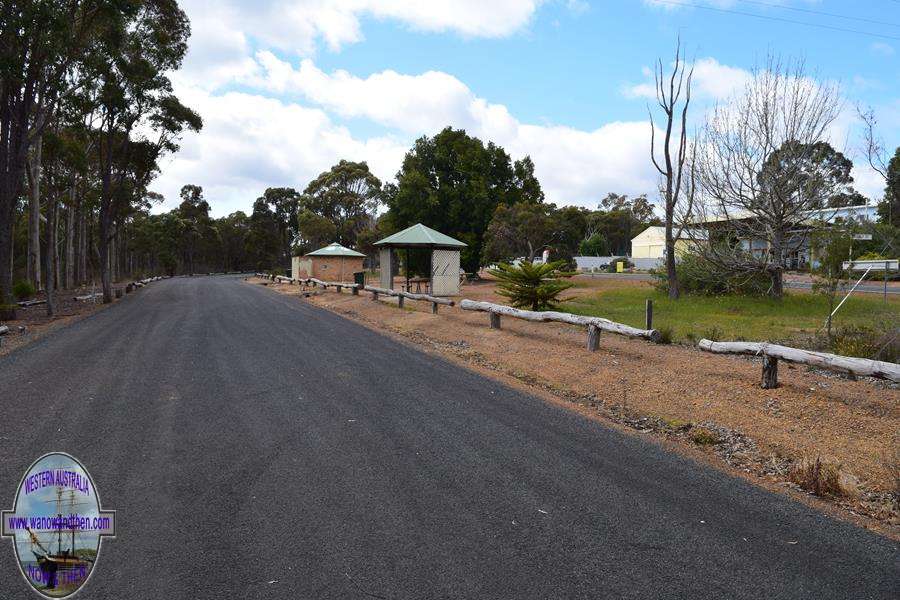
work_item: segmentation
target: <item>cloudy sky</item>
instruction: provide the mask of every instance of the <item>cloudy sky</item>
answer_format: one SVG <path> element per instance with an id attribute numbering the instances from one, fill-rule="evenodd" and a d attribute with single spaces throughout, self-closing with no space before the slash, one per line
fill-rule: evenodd
<path id="1" fill-rule="evenodd" d="M 181 0 L 192 22 L 193 35 L 184 68 L 172 77 L 180 98 L 203 115 L 204 131 L 184 138 L 181 152 L 164 160 L 162 174 L 153 187 L 167 198 L 160 211 L 175 207 L 181 184 L 201 184 L 216 216 L 248 208 L 267 186 L 290 186 L 302 190 L 311 179 L 340 159 L 365 160 L 382 180 L 393 180 L 405 152 L 417 137 L 434 134 L 449 124 L 501 145 L 515 158 L 531 155 L 549 202 L 593 206 L 608 192 L 655 195 L 656 181 L 649 162 L 648 81 L 656 57 L 670 57 L 677 33 L 695 64 L 696 124 L 704 107 L 729 96 L 770 51 L 803 58 L 818 78 L 841 82 L 845 103 L 843 115 L 834 128 L 832 142 L 855 159 L 857 188 L 879 199 L 881 184 L 862 165 L 858 124 L 853 117 L 858 103 L 875 108 L 887 144 L 900 144 L 900 2 L 889 0 L 551 0 Z"/>

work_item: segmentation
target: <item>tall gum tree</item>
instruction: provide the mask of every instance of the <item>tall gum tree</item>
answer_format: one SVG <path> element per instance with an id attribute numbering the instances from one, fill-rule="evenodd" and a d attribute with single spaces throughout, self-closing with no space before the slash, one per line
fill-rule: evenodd
<path id="1" fill-rule="evenodd" d="M 11 302 L 12 274 L 12 231 L 16 205 L 22 193 L 29 151 L 43 133 L 59 99 L 76 90 L 83 84 L 83 61 L 90 51 L 91 41 L 131 2 L 126 0 L 32 0 L 27 2 L 3 2 L 0 6 L 0 304 Z"/>
<path id="2" fill-rule="evenodd" d="M 186 130 L 198 131 L 203 125 L 199 115 L 181 104 L 172 93 L 171 83 L 166 74 L 179 68 L 186 52 L 191 29 L 187 17 L 174 0 L 133 1 L 133 10 L 121 13 L 115 27 L 108 28 L 105 36 L 98 40 L 94 59 L 90 65 L 94 78 L 93 96 L 100 185 L 98 254 L 104 302 L 112 302 L 110 245 L 117 233 L 115 223 L 136 199 L 144 197 L 145 188 L 156 173 L 155 159 L 164 153 L 176 151 L 181 134 Z"/>

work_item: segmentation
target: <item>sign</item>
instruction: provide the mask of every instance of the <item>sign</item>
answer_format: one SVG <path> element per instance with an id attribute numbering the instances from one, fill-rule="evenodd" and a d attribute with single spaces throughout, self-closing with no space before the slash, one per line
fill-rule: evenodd
<path id="1" fill-rule="evenodd" d="M 879 260 L 866 260 L 844 261 L 841 267 L 845 270 L 858 271 L 865 271 L 869 270 L 876 271 L 894 271 L 900 269 L 900 260 L 896 259 L 881 259 Z"/>
<path id="2" fill-rule="evenodd" d="M 853 234 L 852 237 L 853 240 L 869 241 L 873 239 L 873 238 L 872 234 Z"/>
<path id="3" fill-rule="evenodd" d="M 66 453 L 54 452 L 41 457 L 29 467 L 17 489 L 12 511 L 2 511 L 0 533 L 5 537 L 11 537 L 18 565 L 22 575 L 34 591 L 45 598 L 61 598 L 74 594 L 87 582 L 97 563 L 102 538 L 115 536 L 115 511 L 102 509 L 94 481 L 83 465 L 77 459 Z"/>

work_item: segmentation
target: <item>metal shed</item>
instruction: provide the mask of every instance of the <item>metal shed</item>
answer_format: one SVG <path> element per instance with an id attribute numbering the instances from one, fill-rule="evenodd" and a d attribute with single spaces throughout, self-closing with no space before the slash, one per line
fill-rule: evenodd
<path id="1" fill-rule="evenodd" d="M 459 294 L 460 280 L 460 251 L 466 244 L 419 223 L 374 243 L 380 250 L 380 284 L 382 288 L 393 289 L 393 276 L 396 251 L 406 250 L 407 264 L 409 264 L 409 250 L 430 250 L 430 275 L 428 283 L 428 292 L 435 296 L 451 296 Z M 410 281 L 408 269 L 407 271 L 407 289 Z"/>

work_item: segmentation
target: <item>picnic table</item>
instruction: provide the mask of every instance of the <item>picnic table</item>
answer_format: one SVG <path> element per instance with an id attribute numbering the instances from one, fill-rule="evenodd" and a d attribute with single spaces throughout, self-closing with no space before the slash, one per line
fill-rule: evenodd
<path id="1" fill-rule="evenodd" d="M 429 292 L 429 288 L 430 278 L 426 277 L 416 277 L 407 279 L 406 283 L 404 286 L 406 292 L 412 293 L 413 284 L 415 284 L 415 293 L 421 293 L 422 289 L 422 284 L 425 283 L 425 290 L 427 294 Z"/>

